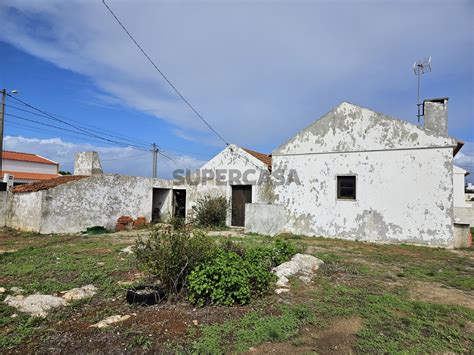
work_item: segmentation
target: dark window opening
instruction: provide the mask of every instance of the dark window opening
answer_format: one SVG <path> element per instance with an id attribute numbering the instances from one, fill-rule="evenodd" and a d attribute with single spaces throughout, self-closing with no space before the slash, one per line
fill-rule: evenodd
<path id="1" fill-rule="evenodd" d="M 337 198 L 340 199 L 350 199 L 355 200 L 356 198 L 356 177 L 354 176 L 337 176 Z"/>

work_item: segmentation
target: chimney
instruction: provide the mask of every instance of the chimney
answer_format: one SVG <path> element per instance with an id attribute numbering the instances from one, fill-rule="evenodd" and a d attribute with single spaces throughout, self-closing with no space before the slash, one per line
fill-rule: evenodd
<path id="1" fill-rule="evenodd" d="M 101 163 L 99 157 L 98 152 L 92 151 L 87 151 L 85 152 L 76 152 L 75 156 L 74 171 L 74 175 L 88 175 L 103 174 Z"/>
<path id="2" fill-rule="evenodd" d="M 425 129 L 435 132 L 442 136 L 448 136 L 448 99 L 446 96 L 445 98 L 431 99 L 423 100 L 424 126 Z"/>

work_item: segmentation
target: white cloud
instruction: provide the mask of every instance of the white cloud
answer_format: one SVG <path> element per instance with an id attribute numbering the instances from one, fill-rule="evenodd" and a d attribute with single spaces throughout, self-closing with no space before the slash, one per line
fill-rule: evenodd
<path id="1" fill-rule="evenodd" d="M 415 79 L 410 68 L 414 59 L 432 54 L 435 70 L 426 80 L 446 81 L 451 76 L 472 76 L 471 68 L 473 44 L 471 23 L 472 1 L 401 1 L 393 2 L 361 1 L 356 4 L 343 1 L 285 2 L 185 2 L 117 1 L 109 0 L 110 5 L 159 66 L 214 127 L 230 141 L 244 146 L 277 145 L 342 100 L 349 100 L 395 116 L 414 118 Z M 118 100 L 128 106 L 157 116 L 175 125 L 182 136 L 197 135 L 196 131 L 207 132 L 204 126 L 174 94 L 133 45 L 99 1 L 51 1 L 11 0 L 0 5 L 1 39 L 60 67 L 88 76 L 113 103 Z M 453 124 L 459 129 L 474 113 L 468 102 L 469 92 L 450 103 L 450 112 L 457 113 Z M 451 95 L 451 92 L 435 91 L 434 87 L 425 94 L 435 96 Z"/>
<path id="2" fill-rule="evenodd" d="M 19 136 L 6 136 L 4 142 L 6 150 L 10 150 L 37 154 L 60 163 L 60 170 L 73 172 L 74 160 L 74 153 L 81 151 L 95 151 L 99 152 L 104 172 L 109 173 L 117 173 L 129 175 L 144 176 L 151 176 L 152 166 L 152 154 L 130 148 L 110 147 L 96 146 L 89 144 L 79 144 L 67 142 L 59 138 L 42 139 Z M 172 161 L 160 155 L 158 157 L 158 176 L 162 178 L 171 178 L 173 170 L 187 168 L 193 169 L 202 166 L 204 162 L 185 155 L 178 155 L 172 152 L 166 152 L 166 154 L 176 161 Z"/>
<path id="3" fill-rule="evenodd" d="M 466 170 L 470 173 L 466 179 L 471 182 L 474 182 L 474 142 L 465 142 L 465 143 L 461 151 L 460 150 L 454 159 L 454 164 Z"/>

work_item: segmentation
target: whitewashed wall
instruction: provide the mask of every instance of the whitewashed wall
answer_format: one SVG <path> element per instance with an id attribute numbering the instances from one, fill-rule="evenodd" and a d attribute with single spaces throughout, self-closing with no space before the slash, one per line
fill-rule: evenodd
<path id="1" fill-rule="evenodd" d="M 269 175 L 268 166 L 239 147 L 235 145 L 231 144 L 203 166 L 200 171 L 207 169 L 212 170 L 215 174 L 218 169 L 226 172 L 230 169 L 234 169 L 239 171 L 243 174 L 247 170 L 251 169 L 255 170 L 256 174 L 249 177 L 256 182 L 252 187 L 252 202 L 268 202 L 271 197 L 268 196 L 268 189 L 264 186 L 260 186 L 257 184 L 262 174 Z M 231 213 L 232 183 L 226 183 L 224 186 L 216 184 L 216 180 L 214 179 L 204 183 L 200 183 L 193 187 L 188 187 L 188 191 L 187 208 L 190 216 L 192 213 L 192 208 L 196 203 L 198 199 L 206 195 L 215 196 L 225 196 L 229 205 L 226 224 L 229 226 L 231 225 Z"/>
<path id="2" fill-rule="evenodd" d="M 454 198 L 454 207 L 467 207 L 467 204 L 465 200 L 465 178 L 466 170 L 463 169 L 457 166 L 454 166 L 453 175 Z"/>
<path id="3" fill-rule="evenodd" d="M 439 149 L 358 153 L 313 155 L 286 157 L 273 157 L 275 166 L 283 165 L 297 169 L 301 183 L 275 187 L 276 203 L 286 205 L 287 221 L 286 230 L 295 234 L 318 235 L 370 241 L 403 242 L 448 246 L 451 242 L 453 234 L 452 194 L 453 190 L 451 175 L 446 171 L 445 162 L 452 159 L 452 148 Z M 338 200 L 336 180 L 337 175 L 356 175 L 356 200 Z"/>
<path id="4" fill-rule="evenodd" d="M 58 174 L 57 165 L 52 165 L 39 163 L 20 161 L 4 159 L 3 162 L 3 169 L 6 171 L 10 171 L 29 172 L 33 173 L 52 174 Z"/>
<path id="5" fill-rule="evenodd" d="M 44 197 L 44 191 L 39 191 L 23 194 L 10 194 L 8 197 L 8 204 L 7 202 L 8 209 L 6 215 L 6 226 L 17 229 L 28 231 L 40 232 L 42 221 L 42 213 Z"/>
<path id="6" fill-rule="evenodd" d="M 403 242 L 442 246 L 451 246 L 453 241 L 453 173 L 452 154 L 456 141 L 420 127 L 347 103 L 343 103 L 308 127 L 273 152 L 273 171 L 293 169 L 297 171 L 301 183 L 274 187 L 275 203 L 284 205 L 287 213 L 286 230 L 297 234 L 318 235 L 372 241 Z M 337 200 L 336 176 L 349 174 L 356 175 L 357 197 L 355 201 Z"/>
<path id="7" fill-rule="evenodd" d="M 82 231 L 89 227 L 100 226 L 114 230 L 118 217 L 125 215 L 135 218 L 144 216 L 149 222 L 151 220 L 152 206 L 152 187 L 172 188 L 172 181 L 168 180 L 154 179 L 116 175 L 95 175 L 84 179 L 60 185 L 50 189 L 37 192 L 17 193 L 12 194 L 11 203 L 9 207 L 10 216 L 6 224 L 11 227 L 26 230 L 36 231 L 42 233 L 70 233 Z"/>

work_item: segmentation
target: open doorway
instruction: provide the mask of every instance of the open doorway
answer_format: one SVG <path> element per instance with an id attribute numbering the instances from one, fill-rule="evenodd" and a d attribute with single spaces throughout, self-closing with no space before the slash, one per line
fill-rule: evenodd
<path id="1" fill-rule="evenodd" d="M 231 226 L 245 226 L 245 204 L 252 202 L 252 185 L 236 185 L 232 187 L 232 205 Z"/>
<path id="2" fill-rule="evenodd" d="M 171 190 L 162 188 L 153 188 L 152 207 L 152 223 L 157 223 L 166 221 L 171 215 L 170 205 L 171 207 L 170 199 L 171 193 L 170 195 Z"/>
<path id="3" fill-rule="evenodd" d="M 173 192 L 173 216 L 177 218 L 185 218 L 186 216 L 186 190 L 180 190 L 174 189 Z"/>

